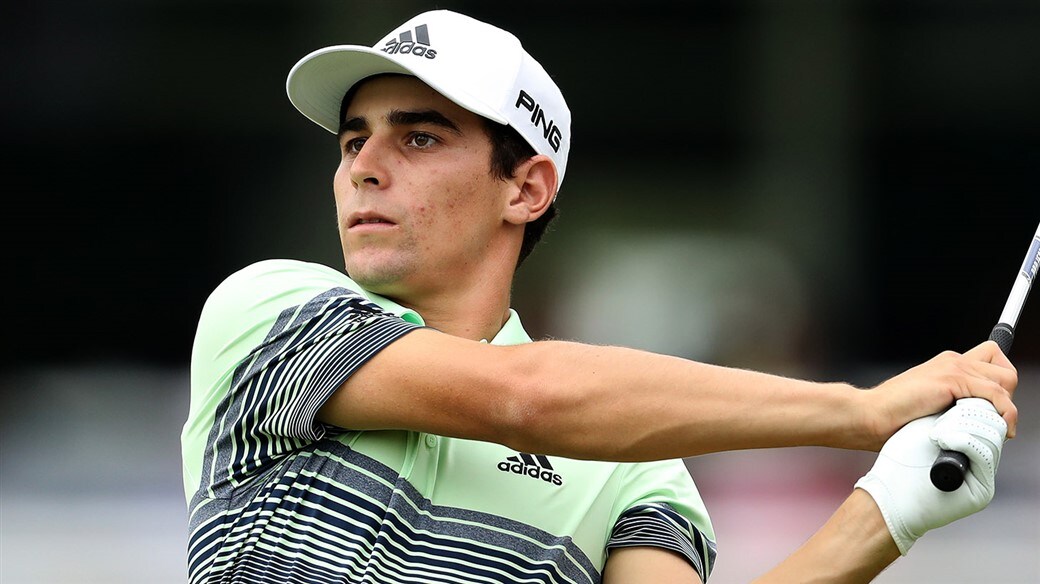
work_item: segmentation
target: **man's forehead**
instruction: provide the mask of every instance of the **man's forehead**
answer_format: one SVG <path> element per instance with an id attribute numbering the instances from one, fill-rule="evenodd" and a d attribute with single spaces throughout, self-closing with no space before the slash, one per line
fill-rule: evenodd
<path id="1" fill-rule="evenodd" d="M 418 78 L 404 75 L 386 74 L 366 79 L 358 83 L 347 96 L 346 114 L 357 115 L 363 110 L 373 109 L 377 111 L 434 109 L 453 119 L 464 116 L 463 112 L 473 115 L 442 95 Z M 370 111 L 365 117 L 371 116 Z"/>

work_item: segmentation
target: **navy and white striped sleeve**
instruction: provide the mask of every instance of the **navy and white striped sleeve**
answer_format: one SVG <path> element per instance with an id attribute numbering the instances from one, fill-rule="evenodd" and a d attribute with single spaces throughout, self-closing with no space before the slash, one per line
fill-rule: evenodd
<path id="1" fill-rule="evenodd" d="M 401 336 L 419 327 L 384 311 L 376 305 L 347 289 L 332 289 L 302 305 L 284 310 L 262 345 L 255 351 L 249 367 L 239 372 L 241 376 L 233 385 L 233 390 L 250 394 L 246 401 L 253 405 L 254 415 L 264 417 L 263 429 L 277 435 L 308 440 L 320 439 L 323 429 L 314 419 L 318 410 L 337 388 L 374 355 Z"/>
<path id="2" fill-rule="evenodd" d="M 316 420 L 317 412 L 335 391 L 359 368 L 381 350 L 405 334 L 420 327 L 388 312 L 351 290 L 334 287 L 302 304 L 282 309 L 266 336 L 236 368 L 227 393 L 217 409 L 210 440 L 223 455 L 207 459 L 216 477 L 223 475 L 228 487 L 244 484 L 286 455 L 324 437 L 329 428 Z"/>
<path id="3" fill-rule="evenodd" d="M 714 564 L 716 553 L 716 543 L 703 535 L 693 523 L 666 503 L 651 503 L 636 506 L 623 513 L 616 523 L 607 545 L 608 550 L 626 547 L 656 547 L 671 550 L 683 556 L 696 569 L 702 581 L 706 583 Z"/>

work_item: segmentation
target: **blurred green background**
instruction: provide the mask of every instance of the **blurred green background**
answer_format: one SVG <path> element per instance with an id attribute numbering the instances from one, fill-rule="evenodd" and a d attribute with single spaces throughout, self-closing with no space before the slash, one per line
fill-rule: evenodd
<path id="1" fill-rule="evenodd" d="M 352 2 L 39 0 L 0 7 L 4 65 L 2 93 L 6 245 L 15 258 L 4 305 L 10 334 L 0 358 L 0 580 L 7 582 L 183 582 L 184 512 L 180 490 L 178 432 L 187 410 L 187 366 L 195 321 L 209 291 L 226 275 L 257 259 L 288 257 L 340 266 L 330 181 L 338 159 L 334 138 L 299 115 L 284 96 L 285 75 L 298 58 L 323 45 L 374 43 L 396 25 L 426 8 L 453 8 L 512 31 L 558 81 L 574 114 L 572 154 L 555 227 L 520 271 L 513 300 L 533 336 L 624 344 L 727 365 L 871 385 L 944 349 L 964 350 L 984 339 L 1001 310 L 1040 216 L 1040 2 L 770 0 L 545 2 L 413 1 Z M 870 454 L 801 449 L 712 455 L 688 461 L 715 519 L 721 547 L 715 582 L 744 582 L 790 552 L 821 523 L 872 461 Z M 1020 372 L 1021 437 L 1008 446 L 994 505 L 984 513 L 927 537 L 879 582 L 1040 582 L 1040 470 L 1040 306 L 1025 307 L 1013 355 Z"/>

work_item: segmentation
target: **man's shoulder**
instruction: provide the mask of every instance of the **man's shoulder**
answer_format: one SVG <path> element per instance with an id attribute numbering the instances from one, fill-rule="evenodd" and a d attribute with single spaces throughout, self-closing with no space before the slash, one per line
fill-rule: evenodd
<path id="1" fill-rule="evenodd" d="M 333 268 L 317 263 L 288 259 L 269 259 L 256 262 L 239 269 L 226 277 L 211 293 L 207 304 L 272 302 L 278 299 L 278 304 L 289 305 L 312 298 L 316 293 L 339 288 L 367 297 L 367 293 L 345 274 Z"/>
<path id="2" fill-rule="evenodd" d="M 364 291 L 343 272 L 322 264 L 291 259 L 268 259 L 255 262 L 239 269 L 231 274 L 216 289 L 246 285 L 245 286 L 262 285 L 266 287 L 276 287 L 280 286 L 295 287 L 306 285 L 324 285 L 331 284 L 347 287 L 360 293 Z"/>
<path id="3" fill-rule="evenodd" d="M 415 313 L 391 300 L 367 291 L 343 272 L 322 264 L 289 259 L 267 259 L 245 266 L 226 277 L 211 293 L 204 305 L 200 320 L 200 326 L 213 321 L 226 322 L 240 318 L 253 323 L 274 319 L 285 310 L 305 305 L 316 300 L 334 297 L 354 296 L 369 302 L 389 314 L 395 315 L 415 324 L 423 324 L 422 319 Z"/>
<path id="4" fill-rule="evenodd" d="M 225 330 L 229 326 L 240 326 L 246 329 L 249 322 L 255 325 L 276 319 L 282 311 L 308 302 L 320 295 L 336 290 L 343 294 L 365 295 L 360 287 L 344 274 L 332 268 L 319 264 L 294 260 L 275 259 L 259 261 L 244 267 L 232 273 L 216 286 L 205 301 L 200 315 L 199 334 L 212 329 Z"/>

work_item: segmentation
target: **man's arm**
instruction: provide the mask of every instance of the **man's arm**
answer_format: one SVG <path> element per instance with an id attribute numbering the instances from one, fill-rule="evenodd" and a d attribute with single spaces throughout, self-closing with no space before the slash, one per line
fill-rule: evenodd
<path id="1" fill-rule="evenodd" d="M 856 489 L 821 528 L 793 554 L 765 575 L 755 580 L 755 584 L 785 583 L 841 583 L 848 584 L 869 582 L 901 555 L 890 535 L 880 511 L 866 492 Z M 701 580 L 692 566 L 678 554 L 662 548 L 643 547 L 613 549 L 607 559 L 603 574 L 603 584 L 655 584 L 663 582 L 679 584 L 700 584 Z"/>
<path id="2" fill-rule="evenodd" d="M 677 458 L 726 450 L 807 445 L 876 450 L 906 421 L 942 410 L 961 397 L 978 396 L 991 400 L 1013 428 L 1017 413 L 1009 397 L 1017 382 L 1016 372 L 994 343 L 986 342 L 961 355 L 949 351 L 866 392 L 846 384 L 810 382 L 708 364 L 631 349 L 548 341 L 505 347 L 486 345 L 426 329 L 412 332 L 383 349 L 341 386 L 320 410 L 318 419 L 348 429 L 406 429 L 501 443 L 518 450 L 586 459 L 629 461 Z"/>
<path id="3" fill-rule="evenodd" d="M 756 584 L 785 583 L 865 583 L 871 581 L 901 555 L 889 532 L 881 512 L 871 497 L 864 491 L 856 489 L 821 528 L 799 549 L 765 575 L 755 580 Z M 603 584 L 700 583 L 701 579 L 691 565 L 679 555 L 663 548 L 643 547 L 613 549 L 607 559 L 603 574 Z"/>
<path id="4" fill-rule="evenodd" d="M 864 491 L 856 489 L 817 532 L 788 558 L 754 582 L 760 584 L 797 582 L 806 584 L 815 582 L 838 583 L 865 583 L 871 581 L 900 556 L 900 552 L 891 536 L 881 513 L 871 496 Z"/>
<path id="5" fill-rule="evenodd" d="M 604 567 L 602 584 L 701 584 L 702 581 L 696 571 L 685 558 L 674 552 L 663 548 L 649 547 L 629 547 L 612 549 Z"/>

